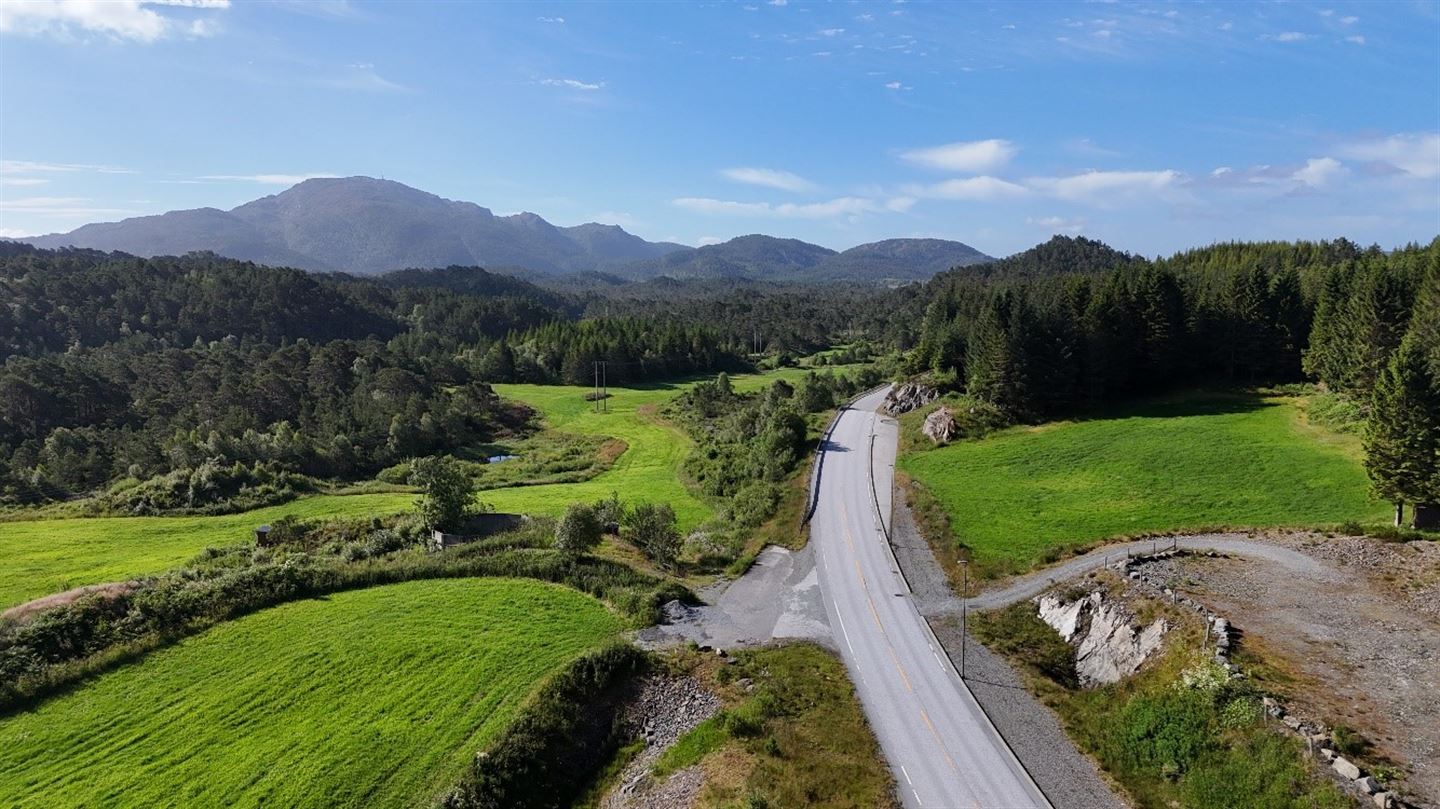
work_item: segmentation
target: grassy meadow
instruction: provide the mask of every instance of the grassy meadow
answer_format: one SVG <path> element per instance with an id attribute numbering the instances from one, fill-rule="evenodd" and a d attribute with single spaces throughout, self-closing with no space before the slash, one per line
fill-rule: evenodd
<path id="1" fill-rule="evenodd" d="M 288 514 L 303 518 L 352 517 L 393 514 L 410 509 L 415 495 L 403 493 L 315 495 L 273 507 L 231 515 L 168 517 L 91 517 L 0 521 L 0 601 L 0 609 L 73 587 L 125 579 L 174 569 L 208 546 L 232 545 L 247 540 L 253 528 Z M 682 391 L 689 382 L 629 388 L 612 387 L 608 413 L 593 413 L 593 403 L 583 401 L 589 387 L 529 385 L 496 385 L 499 394 L 534 406 L 548 430 L 621 439 L 628 446 L 609 468 L 587 481 L 489 490 L 479 496 L 498 511 L 556 516 L 575 500 L 597 500 L 617 490 L 625 498 L 670 502 L 683 530 L 693 527 L 712 515 L 712 508 L 684 488 L 677 471 L 692 445 L 683 432 L 654 415 L 656 407 Z M 758 390 L 781 378 L 796 383 L 809 369 L 789 368 L 767 373 L 735 376 L 734 387 L 742 391 Z"/>
<path id="2" fill-rule="evenodd" d="M 1326 431 L 1306 420 L 1299 398 L 1237 394 L 1194 394 L 1150 404 L 1105 418 L 1013 428 L 976 440 L 905 454 L 899 468 L 920 483 L 944 511 L 957 538 L 983 568 L 1029 567 L 1060 548 L 1118 536 L 1212 528 L 1306 526 L 1384 519 L 1389 507 L 1369 499 L 1358 438 Z"/>
<path id="3" fill-rule="evenodd" d="M 565 587 L 512 579 L 462 579 L 409 582 L 294 602 L 229 622 L 107 674 L 25 712 L 0 719 L 0 792 L 7 806 L 289 806 L 426 805 L 457 778 L 475 752 L 502 730 L 543 679 L 583 652 L 616 637 L 622 622 L 599 602 Z"/>

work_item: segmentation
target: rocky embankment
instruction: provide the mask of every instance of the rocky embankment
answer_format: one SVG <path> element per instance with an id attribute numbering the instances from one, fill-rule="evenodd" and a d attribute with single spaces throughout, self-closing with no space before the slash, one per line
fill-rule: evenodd
<path id="1" fill-rule="evenodd" d="M 720 698 L 692 677 L 657 674 L 645 678 L 640 684 L 637 695 L 626 708 L 622 718 L 622 726 L 627 737 L 644 740 L 645 748 L 627 765 L 599 805 L 604 809 L 672 809 L 691 805 L 703 784 L 703 776 L 698 766 L 687 767 L 659 780 L 653 776 L 652 769 L 663 753 L 684 735 L 718 712 L 722 705 Z"/>

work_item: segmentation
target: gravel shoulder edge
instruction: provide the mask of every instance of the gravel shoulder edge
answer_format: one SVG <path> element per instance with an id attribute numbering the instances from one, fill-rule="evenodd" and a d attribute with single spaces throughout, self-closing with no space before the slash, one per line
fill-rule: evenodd
<path id="1" fill-rule="evenodd" d="M 971 637 L 965 648 L 966 683 L 977 701 L 1056 809 L 1122 809 L 1130 805 L 1111 788 L 1092 759 L 1081 752 L 1068 737 L 1054 712 L 1035 698 L 1023 684 L 1017 672 L 1010 665 Z M 902 495 L 893 500 L 891 540 L 895 556 L 920 606 L 954 597 L 938 563 L 924 538 L 920 536 Z M 939 616 L 926 619 L 951 661 L 959 668 L 962 638 L 958 617 Z"/>

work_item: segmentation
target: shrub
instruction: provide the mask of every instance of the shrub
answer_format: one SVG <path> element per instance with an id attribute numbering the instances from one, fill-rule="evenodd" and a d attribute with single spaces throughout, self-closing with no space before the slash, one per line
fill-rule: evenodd
<path id="1" fill-rule="evenodd" d="M 554 536 L 554 547 L 558 550 L 573 554 L 578 554 L 591 550 L 600 543 L 602 536 L 602 525 L 594 508 L 584 503 L 572 503 L 556 526 Z"/>
<path id="2" fill-rule="evenodd" d="M 678 558 L 682 545 L 682 539 L 676 524 L 676 517 L 672 508 L 667 504 L 639 503 L 631 510 L 629 527 L 631 540 L 648 558 L 665 568 L 673 568 Z"/>

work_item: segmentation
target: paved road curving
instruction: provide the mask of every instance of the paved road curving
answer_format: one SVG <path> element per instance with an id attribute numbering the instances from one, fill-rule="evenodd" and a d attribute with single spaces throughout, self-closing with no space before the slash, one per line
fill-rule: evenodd
<path id="1" fill-rule="evenodd" d="M 910 807 L 1026 809 L 1051 806 L 944 657 L 896 567 L 878 513 L 889 514 L 892 466 L 896 439 L 893 423 L 884 426 L 874 411 L 885 396 L 883 391 L 866 396 L 842 412 L 823 451 L 818 507 L 811 525 L 811 539 L 825 608 L 834 639 L 881 746 L 895 774 L 904 803 Z M 875 440 L 875 478 L 872 483 L 871 441 Z"/>

